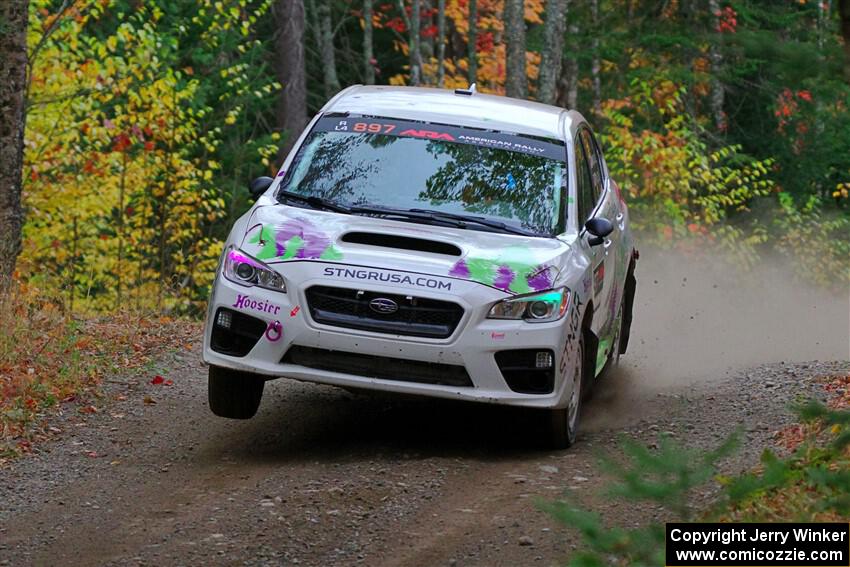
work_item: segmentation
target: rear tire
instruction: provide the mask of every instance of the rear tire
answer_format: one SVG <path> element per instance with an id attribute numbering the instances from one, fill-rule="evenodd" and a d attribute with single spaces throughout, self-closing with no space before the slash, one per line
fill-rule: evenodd
<path id="1" fill-rule="evenodd" d="M 265 381 L 263 377 L 249 373 L 216 366 L 209 366 L 208 400 L 211 411 L 217 416 L 234 419 L 249 419 L 255 415 L 259 406 L 263 393 Z"/>
<path id="2" fill-rule="evenodd" d="M 583 337 L 579 339 L 579 351 L 573 371 L 573 387 L 567 407 L 558 409 L 548 410 L 548 422 L 550 446 L 554 449 L 566 449 L 573 445 L 576 440 L 578 428 L 583 395 L 582 388 L 584 369 L 584 360 L 585 354 L 584 339 Z"/>

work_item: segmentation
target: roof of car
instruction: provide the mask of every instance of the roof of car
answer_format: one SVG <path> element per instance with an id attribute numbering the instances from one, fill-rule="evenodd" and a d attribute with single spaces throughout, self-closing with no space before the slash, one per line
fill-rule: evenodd
<path id="1" fill-rule="evenodd" d="M 452 90 L 435 88 L 355 85 L 341 92 L 321 110 L 325 113 L 345 113 L 392 118 L 419 120 L 549 137 L 560 139 L 583 119 L 579 113 L 540 103 L 494 95 L 478 93 L 470 94 L 458 94 Z"/>

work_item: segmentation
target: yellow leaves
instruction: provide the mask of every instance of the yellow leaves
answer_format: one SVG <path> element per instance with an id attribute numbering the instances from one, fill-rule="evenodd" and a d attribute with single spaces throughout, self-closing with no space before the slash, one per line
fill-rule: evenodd
<path id="1" fill-rule="evenodd" d="M 837 199 L 847 199 L 850 194 L 850 182 L 846 182 L 837 184 L 835 192 L 833 190 L 832 196 Z"/>

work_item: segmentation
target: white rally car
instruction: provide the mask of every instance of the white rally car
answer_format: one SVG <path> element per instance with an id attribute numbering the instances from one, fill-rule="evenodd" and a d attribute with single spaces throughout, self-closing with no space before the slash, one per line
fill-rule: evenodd
<path id="1" fill-rule="evenodd" d="M 547 418 L 552 445 L 565 448 L 575 441 L 582 396 L 627 347 L 635 287 L 634 270 L 637 257 L 624 201 L 587 122 L 579 113 L 541 104 L 463 90 L 354 86 L 339 93 L 318 113 L 298 139 L 275 179 L 259 178 L 250 185 L 257 203 L 236 222 L 226 243 L 210 300 L 204 340 L 204 359 L 209 365 L 209 404 L 215 415 L 248 419 L 256 413 L 267 379 L 282 377 L 347 387 L 538 408 Z"/>

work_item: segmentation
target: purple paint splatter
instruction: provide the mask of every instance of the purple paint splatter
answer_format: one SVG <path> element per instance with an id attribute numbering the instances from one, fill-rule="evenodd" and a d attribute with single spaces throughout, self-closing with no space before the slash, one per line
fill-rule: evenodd
<path id="1" fill-rule="evenodd" d="M 287 244 L 293 236 L 298 236 L 302 240 L 302 244 L 295 252 L 294 258 L 305 259 L 318 259 L 331 243 L 331 239 L 324 233 L 315 227 L 308 221 L 301 219 L 294 219 L 284 224 L 277 229 L 276 234 L 276 244 L 277 256 L 284 256 L 287 251 Z"/>
<path id="2" fill-rule="evenodd" d="M 462 259 L 457 262 L 454 265 L 450 270 L 449 273 L 450 276 L 461 278 L 465 278 L 465 279 L 470 277 L 470 271 L 464 259 Z"/>
<path id="3" fill-rule="evenodd" d="M 514 279 L 515 275 L 514 271 L 508 265 L 502 265 L 498 268 L 496 277 L 494 280 L 493 286 L 504 291 L 509 291 L 510 286 Z"/>
<path id="4" fill-rule="evenodd" d="M 535 291 L 541 291 L 551 289 L 553 285 L 551 273 L 551 266 L 545 266 L 540 268 L 528 276 L 527 280 L 530 287 Z"/>

